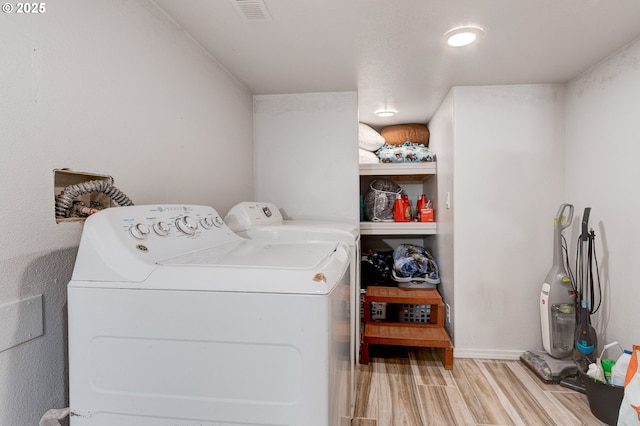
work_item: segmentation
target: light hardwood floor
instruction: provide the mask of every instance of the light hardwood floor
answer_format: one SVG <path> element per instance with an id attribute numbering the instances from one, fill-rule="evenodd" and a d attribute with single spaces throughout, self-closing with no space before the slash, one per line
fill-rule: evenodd
<path id="1" fill-rule="evenodd" d="M 455 359 L 453 370 L 448 371 L 443 368 L 436 352 L 429 349 L 407 349 L 380 346 L 372 355 L 369 365 L 360 365 L 360 375 L 353 426 L 412 426 L 445 425 L 585 425 L 601 426 L 605 425 L 592 415 L 585 395 L 560 386 L 542 383 L 521 361 L 466 359 Z"/>

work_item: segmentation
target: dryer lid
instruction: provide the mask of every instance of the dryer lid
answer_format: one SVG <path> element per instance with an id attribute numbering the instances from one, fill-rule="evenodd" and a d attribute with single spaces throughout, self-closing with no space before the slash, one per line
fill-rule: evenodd
<path id="1" fill-rule="evenodd" d="M 326 220 L 300 220 L 290 219 L 284 220 L 276 204 L 265 202 L 241 202 L 232 207 L 225 217 L 225 223 L 234 231 L 245 238 L 290 241 L 341 241 L 351 246 L 355 245 L 359 237 L 359 225 L 350 223 Z"/>
<path id="2" fill-rule="evenodd" d="M 269 225 L 250 227 L 237 233 L 244 237 L 254 239 L 268 239 L 284 241 L 340 241 L 351 246 L 354 246 L 359 237 L 359 230 L 357 226 L 342 222 L 320 221 L 294 220 L 285 220 L 279 225 Z"/>

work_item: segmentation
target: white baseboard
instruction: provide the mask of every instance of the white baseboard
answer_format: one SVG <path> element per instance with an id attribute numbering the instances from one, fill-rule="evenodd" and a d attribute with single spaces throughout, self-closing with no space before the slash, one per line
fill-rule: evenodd
<path id="1" fill-rule="evenodd" d="M 498 350 L 476 349 L 460 349 L 456 347 L 454 350 L 454 358 L 465 358 L 488 359 L 514 360 L 518 360 L 520 356 L 526 350 Z"/>

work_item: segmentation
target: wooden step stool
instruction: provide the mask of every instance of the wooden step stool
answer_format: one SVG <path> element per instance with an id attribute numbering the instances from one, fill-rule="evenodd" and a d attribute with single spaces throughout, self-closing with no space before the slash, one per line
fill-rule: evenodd
<path id="1" fill-rule="evenodd" d="M 372 286 L 367 289 L 364 299 L 364 332 L 362 336 L 360 352 L 360 362 L 365 365 L 369 363 L 369 344 L 438 348 L 445 370 L 453 369 L 453 358 L 454 348 L 445 329 L 445 307 L 441 297 L 436 289 L 406 289 L 395 287 L 384 287 Z M 384 302 L 392 304 L 431 305 L 429 323 L 373 321 L 371 314 L 371 302 Z"/>

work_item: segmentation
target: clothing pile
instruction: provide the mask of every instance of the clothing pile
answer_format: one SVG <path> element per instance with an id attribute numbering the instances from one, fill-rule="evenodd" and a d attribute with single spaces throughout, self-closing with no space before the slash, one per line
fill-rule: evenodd
<path id="1" fill-rule="evenodd" d="M 399 287 L 416 288 L 436 287 L 440 282 L 439 271 L 435 260 L 432 254 L 422 246 L 411 244 L 401 244 L 394 250 L 393 257 L 393 262 L 392 278 L 397 282 Z"/>

